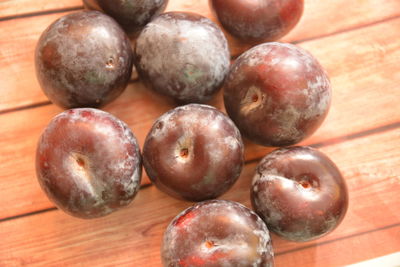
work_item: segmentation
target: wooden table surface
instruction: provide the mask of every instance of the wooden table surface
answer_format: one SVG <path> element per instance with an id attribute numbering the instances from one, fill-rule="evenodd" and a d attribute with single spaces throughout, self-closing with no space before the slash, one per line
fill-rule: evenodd
<path id="1" fill-rule="evenodd" d="M 316 241 L 304 243 L 292 243 L 273 236 L 276 266 L 342 266 L 394 253 L 400 251 L 400 25 L 400 0 L 337 0 L 333 1 L 305 0 L 305 11 L 300 23 L 282 41 L 295 43 L 313 53 L 329 73 L 333 87 L 333 103 L 327 119 L 316 133 L 302 143 L 318 148 L 332 158 L 341 170 L 348 184 L 350 196 L 350 206 L 344 221 L 333 233 Z M 41 90 L 35 76 L 33 56 L 36 43 L 41 32 L 53 21 L 63 15 L 82 9 L 81 0 L 0 0 L 0 266 L 160 266 L 160 245 L 163 232 L 172 218 L 192 203 L 176 200 L 158 191 L 143 174 L 143 187 L 130 206 L 104 218 L 89 220 L 82 220 L 71 217 L 56 209 L 41 190 L 36 179 L 34 165 L 36 144 L 39 136 L 51 118 L 63 110 L 49 102 Z M 128 123 L 142 145 L 149 128 L 157 117 L 175 106 L 172 102 L 144 88 L 139 81 L 132 80 L 124 93 L 104 109 Z M 256 165 L 260 158 L 272 150 L 246 142 L 246 164 L 237 184 L 220 198 L 238 201 L 250 207 L 249 186 Z M 167 10 L 189 10 L 198 12 L 213 19 L 206 0 L 170 0 Z M 229 39 L 233 56 L 238 55 L 246 47 Z M 223 110 L 221 94 L 211 104 Z"/>

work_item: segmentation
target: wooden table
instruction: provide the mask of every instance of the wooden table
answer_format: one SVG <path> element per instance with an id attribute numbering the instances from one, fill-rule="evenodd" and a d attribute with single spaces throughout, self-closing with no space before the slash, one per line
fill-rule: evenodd
<path id="1" fill-rule="evenodd" d="M 335 161 L 345 177 L 350 191 L 350 206 L 345 220 L 333 233 L 316 241 L 305 243 L 292 243 L 273 236 L 276 266 L 338 266 L 355 263 L 400 251 L 400 21 L 400 0 L 339 0 L 331 1 L 305 0 L 305 13 L 295 29 L 281 41 L 294 43 L 308 50 L 316 56 L 330 75 L 333 86 L 333 102 L 329 115 L 320 129 L 303 143 L 320 149 Z M 39 135 L 51 118 L 63 110 L 49 102 L 42 92 L 35 77 L 33 54 L 39 35 L 51 22 L 63 15 L 83 8 L 80 0 L 0 0 L 0 266 L 118 266 L 160 266 L 159 250 L 163 231 L 174 216 L 192 204 L 170 198 L 149 184 L 148 178 L 144 175 L 142 189 L 130 206 L 107 217 L 93 220 L 82 220 L 71 217 L 56 209 L 39 187 L 34 170 L 35 148 Z M 155 118 L 173 107 L 173 103 L 144 88 L 139 81 L 132 80 L 123 95 L 104 109 L 128 123 L 142 144 L 147 133 Z M 220 198 L 238 201 L 250 207 L 249 186 L 255 167 L 260 158 L 271 150 L 246 142 L 246 165 L 237 184 Z M 170 0 L 168 10 L 192 10 L 212 18 L 206 0 Z M 230 40 L 233 57 L 246 48 Z M 220 94 L 211 104 L 224 109 Z"/>

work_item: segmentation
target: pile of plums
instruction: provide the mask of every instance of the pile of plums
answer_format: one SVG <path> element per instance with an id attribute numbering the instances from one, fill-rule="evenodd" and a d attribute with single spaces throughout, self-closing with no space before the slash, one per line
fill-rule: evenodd
<path id="1" fill-rule="evenodd" d="M 331 101 L 331 88 L 328 76 L 316 59 L 307 51 L 288 43 L 270 42 L 281 37 L 293 28 L 300 19 L 303 9 L 303 0 L 210 0 L 210 5 L 223 29 L 207 18 L 191 12 L 163 12 L 168 0 L 127 1 L 83 0 L 88 10 L 73 13 L 59 18 L 44 31 L 37 45 L 35 60 L 38 80 L 44 92 L 52 102 L 67 110 L 52 119 L 40 138 L 36 156 L 36 169 L 40 186 L 57 207 L 74 216 L 82 218 L 94 218 L 106 215 L 129 204 L 139 190 L 143 163 L 146 173 L 157 188 L 173 197 L 198 203 L 179 214 L 170 224 L 165 232 L 162 250 L 162 261 L 165 266 L 273 266 L 273 253 L 269 229 L 289 241 L 309 241 L 328 234 L 342 221 L 348 207 L 348 194 L 345 182 L 339 170 L 327 156 L 311 147 L 292 146 L 314 133 L 326 117 Z M 112 101 L 120 95 L 130 81 L 133 65 L 147 87 L 174 100 L 180 105 L 164 114 L 155 121 L 147 136 L 141 153 L 137 140 L 127 125 L 109 113 L 96 109 Z M 265 156 L 257 166 L 249 193 L 254 212 L 239 203 L 215 199 L 231 188 L 240 175 L 244 162 L 244 146 L 241 135 L 258 145 L 281 147 Z M 236 59 L 232 65 L 226 34 L 254 46 Z M 206 103 L 222 88 L 227 115 Z"/>

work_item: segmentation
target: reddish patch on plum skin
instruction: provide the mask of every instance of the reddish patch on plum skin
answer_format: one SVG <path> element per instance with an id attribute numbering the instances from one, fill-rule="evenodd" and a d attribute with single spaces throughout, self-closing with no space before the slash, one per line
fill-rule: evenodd
<path id="1" fill-rule="evenodd" d="M 238 203 L 222 200 L 211 200 L 202 202 L 195 205 L 182 212 L 171 222 L 164 234 L 162 249 L 162 258 L 164 266 L 273 266 L 273 255 L 270 237 L 267 228 L 260 218 L 250 210 Z M 182 224 L 181 217 L 191 219 L 187 220 Z M 192 216 L 193 212 L 196 216 Z"/>
<path id="2" fill-rule="evenodd" d="M 188 210 L 173 222 L 173 225 L 180 228 L 185 227 L 192 219 L 196 217 L 196 213 L 190 209 L 188 209 Z"/>
<path id="3" fill-rule="evenodd" d="M 191 201 L 199 201 L 217 197 L 225 192 L 235 183 L 239 176 L 243 165 L 243 144 L 239 131 L 230 119 L 225 115 L 211 106 L 195 104 L 179 107 L 164 114 L 156 121 L 147 136 L 143 149 L 144 167 L 150 179 L 159 189 L 176 198 L 181 198 Z"/>
<path id="4" fill-rule="evenodd" d="M 285 1 L 281 1 L 281 5 L 279 8 L 279 12 L 282 23 L 284 26 L 286 30 L 283 32 L 286 32 L 281 35 L 281 37 L 291 30 L 297 24 L 300 19 L 303 12 L 304 6 L 304 1 L 302 0 L 294 0 L 296 1 L 288 0 L 283 0 Z"/>
<path id="5" fill-rule="evenodd" d="M 315 58 L 304 50 L 293 45 L 280 43 L 267 43 L 255 47 L 241 55 L 232 66 L 224 85 L 224 101 L 227 112 L 238 127 L 242 134 L 254 142 L 266 146 L 285 146 L 297 143 L 311 135 L 322 123 L 328 113 L 331 99 L 331 92 L 330 81 L 324 70 Z M 256 106 L 252 106 L 246 98 L 251 90 L 259 92 L 262 101 Z"/>
<path id="6" fill-rule="evenodd" d="M 216 15 L 222 26 L 234 37 L 244 42 L 253 43 L 258 43 L 277 40 L 288 33 L 299 21 L 303 12 L 303 8 L 304 4 L 303 0 L 263 0 L 259 1 L 237 0 L 209 0 L 210 6 Z"/>
<path id="7" fill-rule="evenodd" d="M 93 109 L 76 109 L 63 112 L 53 119 L 43 133 L 38 143 L 36 161 L 38 181 L 50 199 L 61 209 L 74 216 L 82 218 L 93 218 L 103 216 L 130 203 L 139 189 L 141 176 L 141 156 L 136 139 L 125 123 L 107 113 Z"/>
<path id="8" fill-rule="evenodd" d="M 282 237 L 292 241 L 304 242 L 319 238 L 331 232 L 340 224 L 344 217 L 348 206 L 348 193 L 345 181 L 334 163 L 326 156 L 317 150 L 307 147 L 290 147 L 276 150 L 263 158 L 257 167 L 251 190 L 251 199 L 253 208 L 267 224 L 270 229 Z"/>
<path id="9" fill-rule="evenodd" d="M 56 69 L 61 63 L 61 55 L 58 53 L 56 45 L 52 42 L 48 42 L 43 48 L 42 52 L 43 58 L 43 63 L 46 68 L 51 69 Z"/>

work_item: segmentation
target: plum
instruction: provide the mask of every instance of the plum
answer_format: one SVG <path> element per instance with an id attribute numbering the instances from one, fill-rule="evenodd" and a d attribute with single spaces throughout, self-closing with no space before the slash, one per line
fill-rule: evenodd
<path id="1" fill-rule="evenodd" d="M 331 101 L 331 87 L 329 79 L 325 71 L 319 63 L 310 53 L 292 44 L 278 43 L 274 42 L 259 45 L 243 53 L 233 64 L 224 84 L 224 103 L 228 114 L 238 127 L 243 135 L 255 143 L 266 146 L 286 146 L 298 143 L 315 132 L 327 115 Z"/>
<path id="2" fill-rule="evenodd" d="M 255 1 L 241 0 L 210 0 L 209 4 L 224 29 L 234 37 L 244 42 L 253 43 L 257 43 L 276 40 L 287 34 L 299 21 L 303 12 L 304 0 L 259 0 Z"/>
<path id="3" fill-rule="evenodd" d="M 41 35 L 36 48 L 35 61 L 37 78 L 46 96 L 55 104 L 63 108 L 92 107 L 99 107 L 110 102 L 119 96 L 127 86 L 132 72 L 133 63 L 132 58 L 132 48 L 129 40 L 124 32 L 116 22 L 108 16 L 97 11 L 81 11 L 63 16 L 50 25 Z"/>
<path id="4" fill-rule="evenodd" d="M 183 266 L 199 267 L 224 266 L 240 267 L 255 266 L 271 267 L 274 265 L 273 256 L 273 251 L 268 229 L 263 221 L 252 211 L 239 203 L 225 200 L 211 200 L 198 203 L 179 214 L 169 225 L 164 234 L 162 249 L 162 257 L 163 265 L 168 267 Z"/>
<path id="5" fill-rule="evenodd" d="M 219 90 L 229 69 L 230 61 L 230 56 L 227 41 L 221 30 L 209 19 L 195 13 L 183 12 L 169 12 L 162 14 L 146 25 L 136 41 L 134 52 L 134 62 L 140 78 L 149 87 L 162 94 L 169 96 L 181 103 L 203 103 L 211 99 L 214 94 Z"/>
<path id="6" fill-rule="evenodd" d="M 189 104 L 169 111 L 157 119 L 146 138 L 143 150 L 143 161 L 145 169 L 151 181 L 161 190 L 174 197 L 192 201 L 199 201 L 217 197 L 229 189 L 239 177 L 243 164 L 243 144 L 239 131 L 233 123 L 225 114 L 210 106 L 198 104 Z"/>
<path id="7" fill-rule="evenodd" d="M 331 232 L 338 226 L 345 216 L 348 206 L 348 190 L 344 179 L 335 164 L 323 153 L 310 147 L 289 147 L 276 150 L 265 156 L 257 166 L 251 189 L 251 198 L 253 207 L 257 214 L 264 220 L 271 231 L 288 240 L 302 242 L 317 239 Z"/>
<path id="8" fill-rule="evenodd" d="M 49 198 L 57 207 L 71 215 L 87 219 L 103 216 L 129 204 L 135 196 L 140 186 L 141 174 L 141 155 L 136 138 L 125 123 L 108 113 L 100 110 L 88 108 L 79 108 L 65 111 L 54 117 L 42 134 L 37 147 L 36 158 L 36 167 L 38 180 L 42 188 Z"/>
<path id="9" fill-rule="evenodd" d="M 168 0 L 83 0 L 85 7 L 92 10 L 96 10 L 101 11 L 114 18 L 130 36 L 134 36 L 153 18 L 162 12 L 166 7 L 168 3 Z"/>

